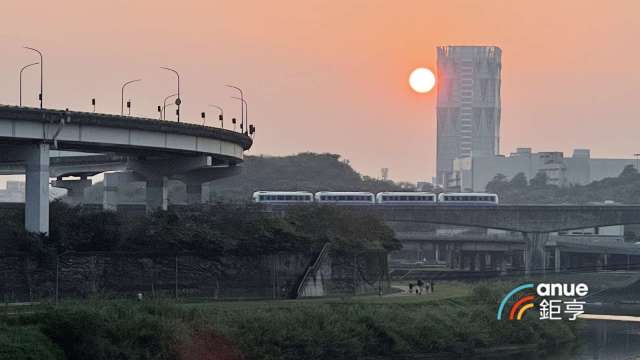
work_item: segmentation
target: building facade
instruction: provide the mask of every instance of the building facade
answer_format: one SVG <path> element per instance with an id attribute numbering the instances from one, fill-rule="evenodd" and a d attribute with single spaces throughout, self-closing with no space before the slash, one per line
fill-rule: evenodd
<path id="1" fill-rule="evenodd" d="M 436 184 L 446 186 L 453 174 L 453 159 L 472 156 L 492 157 L 499 154 L 499 141 L 501 102 L 500 90 L 501 80 L 501 49 L 494 46 L 443 46 L 437 48 L 437 75 L 439 83 L 437 94 L 437 139 Z"/>
<path id="2" fill-rule="evenodd" d="M 590 149 L 575 149 L 571 157 L 564 157 L 564 153 L 555 151 L 534 153 L 530 148 L 519 148 L 508 156 L 477 156 L 461 157 L 454 160 L 452 175 L 449 180 L 449 186 L 458 188 L 463 191 L 484 191 L 487 185 L 498 173 L 510 178 L 519 173 L 523 173 L 529 179 L 535 177 L 538 172 L 546 172 L 548 183 L 562 187 L 572 184 L 585 184 L 605 178 L 618 176 L 627 165 L 636 165 L 636 159 L 599 159 L 590 157 Z"/>

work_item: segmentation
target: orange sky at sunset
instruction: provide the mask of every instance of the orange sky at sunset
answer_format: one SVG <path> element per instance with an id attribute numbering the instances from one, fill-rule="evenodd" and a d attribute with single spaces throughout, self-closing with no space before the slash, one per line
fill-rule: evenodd
<path id="1" fill-rule="evenodd" d="M 380 168 L 388 167 L 393 180 L 431 180 L 435 167 L 435 91 L 419 95 L 410 89 L 406 79 L 414 68 L 422 66 L 435 70 L 435 47 L 441 45 L 496 45 L 503 49 L 501 150 L 505 154 L 520 146 L 569 152 L 574 148 L 592 148 L 592 157 L 630 157 L 640 150 L 639 138 L 640 50 L 637 45 L 640 32 L 640 2 L 636 1 L 432 1 L 215 1 L 195 0 L 23 1 L 3 0 L 0 15 L 0 41 L 3 51 L 0 60 L 0 103 L 18 104 L 18 69 L 38 58 L 21 47 L 27 44 L 45 52 L 45 107 L 90 110 L 90 98 L 97 97 L 99 112 L 120 113 L 120 85 L 128 79 L 143 78 L 143 82 L 130 86 L 134 115 L 157 118 L 156 107 L 175 88 L 175 78 L 159 66 L 172 66 L 182 75 L 183 120 L 197 122 L 204 110 L 213 124 L 215 114 L 206 104 L 222 104 L 228 117 L 239 116 L 240 106 L 224 84 L 229 83 L 243 87 L 249 104 L 249 120 L 257 126 L 256 142 L 249 154 L 288 154 L 306 151 L 340 153 L 360 172 L 378 177 Z M 34 68 L 24 72 L 24 105 L 36 106 L 38 71 Z"/>

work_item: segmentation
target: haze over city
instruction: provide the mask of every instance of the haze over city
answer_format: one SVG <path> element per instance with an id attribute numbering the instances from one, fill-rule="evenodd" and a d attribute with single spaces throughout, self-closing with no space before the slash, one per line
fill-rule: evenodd
<path id="1" fill-rule="evenodd" d="M 207 104 L 223 105 L 228 117 L 239 117 L 239 107 L 224 83 L 242 85 L 249 103 L 249 118 L 259 129 L 254 146 L 248 154 L 282 155 L 306 151 L 340 153 L 364 174 L 378 176 L 380 167 L 390 167 L 390 177 L 396 180 L 430 180 L 435 172 L 435 90 L 421 95 L 409 89 L 408 76 L 417 66 L 435 70 L 437 45 L 498 45 L 502 50 L 502 102 L 501 153 L 508 153 L 520 146 L 569 152 L 575 148 L 589 148 L 596 157 L 630 157 L 639 150 L 633 134 L 640 133 L 636 106 L 640 85 L 639 51 L 633 47 L 640 29 L 639 6 L 635 1 L 594 2 L 574 1 L 538 1 L 529 3 L 508 1 L 407 1 L 400 3 L 377 1 L 324 2 L 320 1 L 290 1 L 241 3 L 192 1 L 146 1 L 66 2 L 64 8 L 53 2 L 3 1 L 0 35 L 4 50 L 0 63 L 0 103 L 18 104 L 18 67 L 38 60 L 21 46 L 35 46 L 45 53 L 45 107 L 89 111 L 91 98 L 96 97 L 98 112 L 119 113 L 121 82 L 142 77 L 143 81 L 130 87 L 134 116 L 157 117 L 156 106 L 174 90 L 174 77 L 158 68 L 169 65 L 182 71 L 183 119 L 199 123 L 202 110 L 213 123 L 215 114 Z M 38 71 L 26 70 L 24 80 L 24 105 L 37 106 Z"/>

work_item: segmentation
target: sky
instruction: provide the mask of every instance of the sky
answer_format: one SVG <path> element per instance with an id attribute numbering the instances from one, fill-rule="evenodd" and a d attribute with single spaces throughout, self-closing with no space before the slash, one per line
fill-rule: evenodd
<path id="1" fill-rule="evenodd" d="M 640 1 L 583 1 L 442 0 L 388 1 L 365 0 L 315 1 L 110 0 L 106 1 L 80 0 L 43 1 L 3 0 L 0 15 L 0 104 L 18 104 L 18 69 L 39 59 L 21 46 L 37 47 L 45 53 L 45 107 L 89 111 L 91 98 L 97 98 L 97 112 L 120 113 L 120 87 L 125 80 L 144 79 L 128 88 L 126 96 L 133 101 L 132 115 L 157 118 L 156 108 L 165 96 L 175 92 L 175 76 L 159 67 L 171 66 L 181 73 L 182 120 L 200 122 L 200 112 L 206 110 L 210 124 L 217 124 L 215 110 L 208 104 L 222 105 L 227 119 L 240 116 L 240 105 L 225 84 L 241 86 L 248 102 L 249 121 L 258 127 L 254 145 L 248 154 L 284 155 L 307 151 L 339 153 L 360 172 L 377 177 L 386 166 L 392 179 L 407 181 L 431 180 L 435 170 L 435 91 L 418 95 L 408 87 L 408 76 L 417 66 L 435 70 L 437 45 L 496 45 L 503 49 L 501 153 L 508 153 L 524 146 L 539 151 L 562 151 L 570 155 L 574 148 L 591 148 L 593 157 L 630 157 L 639 151 L 640 49 L 637 44 L 640 33 Z M 39 80 L 36 66 L 23 73 L 23 105 L 36 106 Z"/>

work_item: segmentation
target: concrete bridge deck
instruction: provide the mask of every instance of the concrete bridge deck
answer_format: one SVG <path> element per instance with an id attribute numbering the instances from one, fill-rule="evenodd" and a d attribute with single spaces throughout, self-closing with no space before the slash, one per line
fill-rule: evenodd
<path id="1" fill-rule="evenodd" d="M 8 106 L 0 106 L 0 174 L 26 173 L 25 225 L 28 231 L 48 233 L 48 189 L 50 176 L 57 177 L 54 186 L 68 189 L 71 194 L 79 194 L 92 182 L 85 177 L 107 171 L 125 171 L 111 176 L 105 176 L 105 205 L 117 203 L 117 189 L 121 181 L 145 181 L 147 186 L 147 207 L 153 209 L 167 207 L 167 181 L 171 178 L 183 181 L 187 186 L 190 201 L 199 201 L 202 196 L 202 184 L 215 179 L 236 174 L 239 169 L 235 166 L 243 161 L 243 152 L 252 146 L 252 140 L 249 136 L 228 130 L 192 124 L 141 118 L 81 112 Z M 92 159 L 79 156 L 51 160 L 52 149 L 89 153 Z M 81 176 L 80 180 L 64 180 L 63 176 Z"/>

